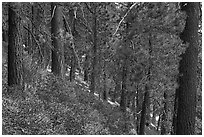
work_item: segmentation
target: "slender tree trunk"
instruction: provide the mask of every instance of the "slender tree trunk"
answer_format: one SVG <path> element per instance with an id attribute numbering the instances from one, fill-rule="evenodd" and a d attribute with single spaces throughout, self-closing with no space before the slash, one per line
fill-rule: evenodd
<path id="1" fill-rule="evenodd" d="M 53 17 L 51 23 L 52 42 L 54 49 L 52 49 L 52 71 L 55 75 L 62 76 L 63 78 L 64 72 L 64 66 L 63 62 L 64 58 L 63 53 L 65 51 L 62 51 L 63 47 L 63 34 L 64 32 L 62 28 L 63 28 L 63 23 L 62 19 L 61 7 L 58 6 L 53 3 L 52 2 L 51 6 Z"/>
<path id="2" fill-rule="evenodd" d="M 33 50 L 32 51 L 33 44 L 32 40 L 32 36 L 28 31 L 28 40 L 27 44 L 28 42 L 27 49 L 28 53 L 31 54 L 32 54 Z M 30 22 L 28 25 L 28 29 L 31 30 L 32 30 L 32 24 Z"/>
<path id="3" fill-rule="evenodd" d="M 107 94 L 108 90 L 107 92 L 107 86 L 106 73 L 105 69 L 106 67 L 106 63 L 104 60 L 103 64 L 104 62 L 103 67 L 103 100 L 107 100 Z"/>
<path id="4" fill-rule="evenodd" d="M 153 110 L 152 114 L 153 114 L 151 122 L 152 122 L 152 124 L 156 126 L 157 124 L 156 118 L 157 114 L 156 111 L 157 113 L 156 109 L 156 105 L 154 104 L 153 104 Z"/>
<path id="5" fill-rule="evenodd" d="M 75 78 L 76 64 L 76 58 L 73 47 L 72 45 L 71 52 L 72 54 L 71 53 L 71 58 L 70 73 L 70 81 L 73 81 Z M 71 22 L 71 30 L 72 36 L 75 37 L 75 34 L 76 30 L 75 25 L 76 21 L 74 13 L 74 9 L 73 8 L 69 10 L 71 11 L 69 13 L 70 17 L 69 15 Z M 73 42 L 72 44 L 75 44 L 75 38 L 74 37 Z"/>
<path id="6" fill-rule="evenodd" d="M 114 77 L 115 84 L 115 88 L 113 92 L 113 96 L 112 101 L 115 102 L 116 100 L 116 94 L 119 93 L 120 93 L 121 89 L 121 84 L 119 79 L 114 76 L 115 78 Z"/>
<path id="7" fill-rule="evenodd" d="M 71 56 L 70 81 L 73 81 L 75 79 L 75 71 L 76 71 L 76 59 L 75 59 L 74 53 L 72 54 L 72 57 Z M 73 51 L 72 51 L 73 52 Z"/>
<path id="8" fill-rule="evenodd" d="M 133 113 L 133 122 L 135 130 L 136 132 L 137 130 L 137 124 L 136 120 L 137 116 L 137 113 L 136 104 L 137 106 L 136 102 L 136 98 L 137 94 L 136 93 L 138 89 L 138 86 L 136 86 L 136 89 L 133 95 L 132 103 L 131 110 Z"/>
<path id="9" fill-rule="evenodd" d="M 126 84 L 127 70 L 127 59 L 124 59 L 124 60 L 123 64 L 124 62 L 123 66 L 122 79 L 122 87 L 121 92 L 122 90 L 121 94 L 121 98 L 120 105 L 122 111 L 125 111 L 126 109 Z"/>
<path id="10" fill-rule="evenodd" d="M 167 120 L 168 116 L 167 118 L 168 110 L 167 111 L 168 107 L 167 102 L 168 104 L 167 99 L 168 97 L 166 92 L 164 92 L 164 105 L 162 117 L 161 133 L 161 135 L 163 135 L 167 134 L 167 130 L 168 126 L 167 124 Z"/>
<path id="11" fill-rule="evenodd" d="M 142 106 L 141 118 L 140 123 L 140 129 L 139 133 L 140 135 L 144 135 L 145 133 L 145 128 L 146 120 L 149 120 L 149 114 L 146 112 L 150 112 L 148 111 L 149 107 L 149 93 L 150 95 L 149 91 L 150 93 L 149 89 L 149 85 L 148 84 L 150 83 L 150 78 L 152 63 L 151 57 L 152 51 L 151 35 L 151 33 L 149 33 L 149 56 L 150 56 L 149 60 L 149 64 L 147 76 L 148 76 L 148 82 L 149 82 L 147 85 L 146 83 L 145 89 L 144 98 Z"/>
<path id="12" fill-rule="evenodd" d="M 196 104 L 197 82 L 197 73 L 198 51 L 198 35 L 199 13 L 199 3 L 189 2 L 191 3 L 181 3 L 181 10 L 186 12 L 187 16 L 186 25 L 184 30 L 180 37 L 185 43 L 189 43 L 189 46 L 184 54 L 181 55 L 182 59 L 180 62 L 179 72 L 183 75 L 179 77 L 179 85 L 180 85 L 178 89 L 178 104 L 177 119 L 176 134 L 179 135 L 185 135 L 183 134 L 190 135 L 195 134 L 195 126 L 196 108 Z"/>
<path id="13" fill-rule="evenodd" d="M 128 94 L 126 100 L 127 104 L 126 102 L 127 105 L 125 105 L 129 108 L 131 108 L 131 104 L 133 99 L 133 93 L 134 92 L 130 91 L 126 94 Z"/>
<path id="14" fill-rule="evenodd" d="M 88 69 L 89 65 L 87 64 L 89 64 L 88 59 L 88 52 L 85 57 L 85 61 L 84 70 L 84 81 L 88 81 Z"/>
<path id="15" fill-rule="evenodd" d="M 8 31 L 7 31 L 3 29 L 2 32 L 2 41 L 7 42 L 8 42 Z"/>
<path id="16" fill-rule="evenodd" d="M 136 123 L 137 131 L 138 135 L 140 131 L 140 126 L 141 116 L 142 106 L 143 100 L 143 96 L 142 91 L 137 90 L 136 97 L 136 108 L 137 116 Z"/>
<path id="17" fill-rule="evenodd" d="M 95 89 L 95 77 L 96 73 L 97 59 L 97 17 L 96 13 L 97 15 L 96 10 L 97 6 L 96 3 L 93 3 L 93 21 L 94 19 L 93 28 L 93 54 L 92 63 L 92 67 L 91 82 L 90 89 L 91 93 L 94 93 Z"/>
<path id="18" fill-rule="evenodd" d="M 11 3 L 9 4 L 8 13 L 8 50 L 8 86 L 18 85 L 22 85 L 23 80 L 22 77 L 22 72 L 21 74 L 22 68 L 22 59 L 21 61 L 22 53 L 22 49 L 20 33 L 20 16 L 19 18 L 13 9 L 17 9 L 15 8 L 19 6 L 15 3 Z"/>
<path id="19" fill-rule="evenodd" d="M 157 127 L 157 131 L 159 132 L 161 125 L 162 113 L 162 111 L 159 115 L 159 117 Z"/>
<path id="20" fill-rule="evenodd" d="M 144 94 L 144 100 L 143 98 L 142 108 L 140 122 L 140 126 L 139 135 L 144 135 L 145 133 L 145 128 L 146 118 L 146 114 L 147 106 L 149 97 L 149 93 L 147 90 Z"/>
<path id="21" fill-rule="evenodd" d="M 174 135 L 176 134 L 176 130 L 177 116 L 178 102 L 178 90 L 176 90 L 174 102 L 174 111 L 173 116 L 172 129 L 171 134 Z"/>

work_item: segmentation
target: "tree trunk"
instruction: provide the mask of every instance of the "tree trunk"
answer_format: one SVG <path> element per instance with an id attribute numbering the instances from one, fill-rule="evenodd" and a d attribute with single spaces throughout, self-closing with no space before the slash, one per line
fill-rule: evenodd
<path id="1" fill-rule="evenodd" d="M 51 6 L 53 17 L 51 23 L 52 42 L 54 49 L 52 49 L 52 71 L 55 75 L 64 77 L 63 76 L 64 74 L 64 66 L 63 62 L 64 58 L 63 53 L 65 51 L 62 51 L 63 47 L 63 34 L 64 32 L 62 28 L 63 28 L 63 23 L 62 19 L 61 7 L 59 7 L 53 3 L 52 2 Z"/>
<path id="2" fill-rule="evenodd" d="M 127 60 L 128 59 L 124 59 L 124 60 L 123 64 L 124 62 L 123 66 L 122 79 L 122 87 L 121 92 L 120 107 L 123 112 L 124 111 L 126 110 L 126 84 L 127 70 L 127 62 L 126 64 Z"/>
<path id="3" fill-rule="evenodd" d="M 87 64 L 89 64 L 88 59 L 88 52 L 85 57 L 84 71 L 84 81 L 88 81 L 88 69 L 89 65 Z"/>
<path id="4" fill-rule="evenodd" d="M 103 100 L 107 100 L 108 96 L 107 98 L 107 94 L 108 90 L 107 92 L 107 86 L 106 73 L 105 69 L 106 67 L 106 63 L 104 60 L 103 64 L 104 62 L 103 67 L 103 94 L 102 98 L 103 96 Z"/>
<path id="5" fill-rule="evenodd" d="M 76 71 L 76 60 L 74 55 L 74 53 L 72 54 L 72 57 L 71 57 L 71 68 L 70 68 L 70 82 L 75 79 L 75 71 Z M 72 51 L 73 52 L 73 51 Z"/>
<path id="6" fill-rule="evenodd" d="M 195 3 L 192 2 L 188 3 L 181 3 L 181 10 L 186 12 L 187 16 L 186 25 L 184 30 L 180 37 L 184 42 L 185 43 L 189 43 L 189 47 L 187 48 L 185 53 L 181 55 L 182 59 L 180 62 L 179 72 L 183 75 L 179 77 L 179 85 L 180 85 L 178 89 L 178 104 L 176 134 L 179 135 L 185 135 L 183 134 L 190 135 L 195 134 L 195 127 L 196 107 L 196 103 L 197 81 L 197 73 L 198 51 L 198 34 L 199 12 L 199 3 Z"/>
<path id="7" fill-rule="evenodd" d="M 120 93 L 121 89 L 121 83 L 118 77 L 117 79 L 115 75 L 114 77 L 115 84 L 115 88 L 113 92 L 113 96 L 112 101 L 115 102 L 116 100 L 116 94 L 119 93 Z"/>
<path id="8" fill-rule="evenodd" d="M 93 54 L 92 63 L 92 67 L 91 82 L 90 89 L 91 93 L 94 93 L 95 89 L 95 77 L 96 73 L 97 59 L 97 17 L 96 13 L 97 15 L 96 10 L 97 6 L 96 3 L 93 3 L 93 21 L 94 19 L 93 28 Z"/>
<path id="9" fill-rule="evenodd" d="M 161 124 L 161 121 L 162 117 L 161 119 L 162 115 L 162 111 L 159 115 L 159 117 L 157 127 L 157 131 L 159 132 Z"/>
<path id="10" fill-rule="evenodd" d="M 143 99 L 143 95 L 141 91 L 137 90 L 136 97 L 136 107 L 137 117 L 136 122 L 137 132 L 139 135 L 140 127 L 141 115 L 142 107 Z"/>
<path id="11" fill-rule="evenodd" d="M 145 128 L 146 120 L 149 120 L 149 109 L 148 111 L 149 107 L 149 93 L 150 95 L 149 91 L 150 93 L 149 89 L 149 85 L 147 84 L 150 84 L 151 80 L 150 82 L 150 78 L 152 63 L 151 57 L 152 51 L 151 35 L 151 33 L 149 33 L 149 59 L 148 68 L 147 72 L 148 71 L 147 75 L 148 77 L 148 82 L 150 83 L 146 84 L 145 89 L 144 98 L 142 106 L 141 118 L 140 123 L 140 129 L 139 133 L 140 135 L 144 135 L 145 133 Z"/>
<path id="12" fill-rule="evenodd" d="M 149 93 L 147 89 L 146 92 L 144 94 L 144 100 L 143 98 L 142 108 L 140 122 L 140 126 L 139 135 L 144 135 L 145 133 L 145 129 L 146 117 L 147 103 L 148 105 Z"/>
<path id="13" fill-rule="evenodd" d="M 8 86 L 18 85 L 22 85 L 23 80 L 22 79 L 22 72 L 21 74 L 22 68 L 22 59 L 21 61 L 22 53 L 22 49 L 20 33 L 20 19 L 17 15 L 13 9 L 14 8 L 15 10 L 18 5 L 15 3 L 9 3 L 8 14 L 8 51 Z"/>
<path id="14" fill-rule="evenodd" d="M 174 102 L 174 107 L 173 118 L 172 127 L 171 134 L 174 135 L 176 134 L 176 130 L 177 116 L 178 102 L 178 90 L 176 90 Z"/>
<path id="15" fill-rule="evenodd" d="M 155 127 L 157 124 L 156 118 L 157 114 L 156 108 L 156 104 L 153 104 L 153 110 L 152 114 L 153 114 L 151 122 Z"/>
<path id="16" fill-rule="evenodd" d="M 169 103 L 167 101 L 168 97 L 166 92 L 164 92 L 164 105 L 162 117 L 161 133 L 161 135 L 163 135 L 167 134 L 167 126 L 168 128 L 167 122 L 167 120 L 168 116 L 167 118 L 168 112 L 167 108 L 168 109 L 167 103 Z"/>
<path id="17" fill-rule="evenodd" d="M 7 42 L 8 42 L 8 31 L 7 31 L 3 29 L 2 32 L 2 41 Z"/>

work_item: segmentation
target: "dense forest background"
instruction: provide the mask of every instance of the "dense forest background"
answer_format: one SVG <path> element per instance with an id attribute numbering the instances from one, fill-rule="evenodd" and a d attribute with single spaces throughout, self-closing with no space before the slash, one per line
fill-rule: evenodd
<path id="1" fill-rule="evenodd" d="M 202 55 L 201 51 L 202 41 L 202 3 L 189 3 L 117 2 L 70 2 L 60 3 L 20 2 L 12 3 L 4 2 L 2 6 L 2 134 L 17 135 L 66 135 L 71 134 L 80 135 L 161 135 L 202 134 Z"/>

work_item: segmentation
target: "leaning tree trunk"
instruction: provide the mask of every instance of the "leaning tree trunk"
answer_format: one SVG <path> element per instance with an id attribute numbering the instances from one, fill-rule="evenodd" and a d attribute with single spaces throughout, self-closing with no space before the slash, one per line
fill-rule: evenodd
<path id="1" fill-rule="evenodd" d="M 20 18 L 16 13 L 14 10 L 16 10 L 18 7 L 19 6 L 15 3 L 11 3 L 9 4 L 8 13 L 8 50 L 8 86 L 18 85 L 22 85 L 23 80 L 21 70 L 22 72 L 22 59 L 21 61 L 22 54 L 22 50 L 21 39 L 20 34 L 21 36 L 20 29 Z"/>
<path id="2" fill-rule="evenodd" d="M 62 28 L 63 28 L 63 19 L 61 11 L 61 7 L 58 6 L 53 3 L 51 5 L 52 16 L 53 16 L 51 23 L 52 42 L 54 49 L 52 49 L 52 71 L 55 75 L 64 77 L 64 66 L 63 62 L 64 58 L 63 53 L 65 51 L 62 51 L 63 47 L 63 34 L 64 32 Z"/>
<path id="3" fill-rule="evenodd" d="M 196 107 L 196 103 L 197 81 L 197 73 L 198 51 L 198 34 L 199 12 L 199 3 L 195 3 L 191 2 L 189 3 L 181 3 L 181 10 L 186 12 L 187 16 L 186 25 L 184 30 L 180 37 L 184 42 L 185 43 L 189 43 L 189 45 L 184 54 L 181 55 L 182 59 L 180 62 L 179 72 L 183 75 L 179 77 L 179 85 L 180 85 L 178 89 L 178 103 L 177 120 L 176 133 L 177 135 L 181 135 L 188 134 L 186 135 L 195 134 L 195 127 Z"/>

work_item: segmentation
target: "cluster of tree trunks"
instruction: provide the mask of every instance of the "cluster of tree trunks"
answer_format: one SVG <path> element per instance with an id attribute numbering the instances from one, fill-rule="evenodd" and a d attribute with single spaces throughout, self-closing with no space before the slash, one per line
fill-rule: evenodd
<path id="1" fill-rule="evenodd" d="M 180 6 L 182 11 L 185 11 L 187 15 L 186 23 L 184 31 L 180 34 L 180 38 L 182 39 L 184 43 L 188 43 L 189 45 L 184 54 L 182 54 L 180 63 L 179 67 L 179 71 L 181 75 L 178 80 L 179 88 L 176 90 L 175 99 L 172 134 L 195 134 L 196 101 L 197 83 L 197 71 L 196 73 L 198 58 L 198 37 L 199 11 L 199 3 L 181 3 Z M 14 8 L 18 9 L 18 4 L 14 6 L 11 2 L 8 9 L 8 41 L 4 30 L 3 35 L 3 40 L 8 42 L 8 86 L 18 85 L 22 85 L 23 81 L 22 72 L 21 73 L 22 67 L 21 59 L 23 52 L 23 47 L 18 45 L 22 45 L 22 40 L 20 34 L 20 22 L 21 18 L 15 12 Z M 136 93 L 132 99 L 127 102 L 127 91 L 126 84 L 128 68 L 127 61 L 129 57 L 125 55 L 123 62 L 122 79 L 115 78 L 116 85 L 114 93 L 114 97 L 113 101 L 115 101 L 115 96 L 116 92 L 121 90 L 120 105 L 122 111 L 125 112 L 128 103 L 129 108 L 131 105 L 135 112 L 134 116 L 135 124 L 137 125 L 138 133 L 141 135 L 145 134 L 145 126 L 149 113 L 147 109 L 149 104 L 149 88 L 147 84 L 144 92 L 143 101 L 139 99 L 142 94 L 136 88 Z M 52 44 L 54 48 L 52 50 L 52 71 L 55 75 L 59 76 L 64 77 L 64 51 L 63 38 L 64 34 L 63 25 L 63 18 L 62 11 L 61 7 L 52 2 L 51 6 L 52 16 L 51 24 Z M 92 15 L 93 19 L 93 45 L 92 56 L 93 56 L 91 65 L 92 65 L 90 81 L 91 82 L 90 87 L 91 92 L 94 93 L 95 91 L 97 58 L 97 4 L 93 3 L 93 11 Z M 164 92 L 164 107 L 162 112 L 160 118 L 158 125 L 162 122 L 161 129 L 161 134 L 168 134 L 167 125 L 168 103 L 168 93 Z M 75 73 L 77 60 L 73 49 L 72 57 L 71 61 L 70 80 L 71 82 L 75 77 Z M 87 67 L 89 63 L 89 55 L 87 54 L 85 58 L 84 80 L 88 82 L 88 78 L 89 73 Z M 150 83 L 151 60 L 149 59 L 149 67 L 147 75 Z M 31 45 L 36 42 L 30 40 L 31 35 L 27 33 L 28 39 L 27 44 Z M 103 99 L 107 101 L 107 94 L 106 87 L 104 87 Z M 73 16 L 72 29 L 72 34 L 74 37 L 75 20 Z M 36 18 L 37 13 L 35 11 L 33 6 L 32 10 L 33 18 Z M 104 61 L 104 83 L 106 80 L 106 76 L 105 71 L 106 65 Z M 28 25 L 28 29 L 32 28 L 34 33 L 35 30 L 32 25 Z M 149 53 L 151 56 L 151 42 L 149 39 L 149 44 L 150 48 Z M 123 46 L 127 46 L 126 41 L 123 41 Z M 129 30 L 127 22 L 127 35 Z M 141 111 L 141 114 L 137 114 Z"/>

